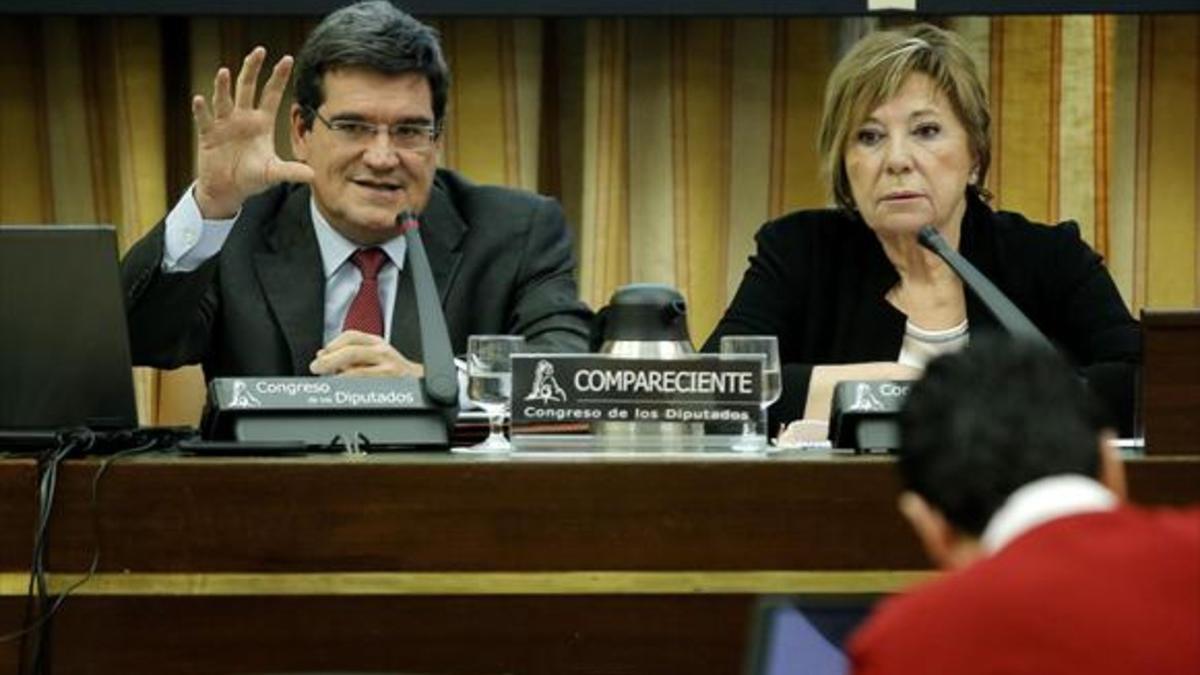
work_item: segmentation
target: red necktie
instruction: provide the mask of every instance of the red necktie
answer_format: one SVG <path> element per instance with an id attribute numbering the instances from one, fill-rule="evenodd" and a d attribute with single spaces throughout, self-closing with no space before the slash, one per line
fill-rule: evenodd
<path id="1" fill-rule="evenodd" d="M 358 291 L 351 303 L 343 324 L 343 330 L 355 330 L 380 336 L 384 336 L 383 323 L 383 314 L 379 298 L 378 273 L 388 258 L 380 248 L 373 248 L 356 250 L 350 260 L 361 271 L 362 279 Z"/>

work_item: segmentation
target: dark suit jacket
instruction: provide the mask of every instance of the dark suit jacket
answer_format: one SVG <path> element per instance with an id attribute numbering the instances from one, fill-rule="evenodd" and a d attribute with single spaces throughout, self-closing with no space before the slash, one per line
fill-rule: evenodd
<path id="1" fill-rule="evenodd" d="M 207 378 L 235 375 L 309 375 L 308 365 L 323 341 L 324 281 L 319 250 L 313 229 L 308 185 L 278 185 L 247 201 L 220 253 L 192 273 L 166 274 L 161 271 L 165 224 L 161 222 L 131 249 L 121 264 L 134 363 L 165 368 L 201 362 Z M 521 334 L 539 351 L 586 351 L 591 312 L 578 298 L 569 236 L 561 210 L 552 199 L 504 188 L 474 185 L 450 171 L 438 170 L 420 231 L 440 294 L 454 352 L 463 353 L 470 334 Z M 405 265 L 399 280 L 390 341 L 406 356 L 419 362 L 422 356 L 410 265 Z"/>
<path id="2" fill-rule="evenodd" d="M 1195 675 L 1200 667 L 1200 510 L 1172 512 L 1123 508 L 1115 511 L 1076 515 L 1053 520 L 1017 537 L 994 555 L 885 602 L 849 643 L 855 675 L 937 673 L 1009 675 L 1153 673 L 1157 675 Z"/>
<path id="3" fill-rule="evenodd" d="M 784 383 L 783 396 L 771 410 L 772 428 L 802 415 L 813 365 L 897 360 L 907 320 L 884 296 L 900 280 L 876 236 L 860 218 L 835 209 L 794 212 L 763 226 L 756 236 L 757 250 L 732 303 L 706 343 L 704 351 L 717 351 L 721 335 L 762 334 L 778 336 Z M 1077 225 L 1070 221 L 1051 227 L 1035 224 L 1016 213 L 994 211 L 972 196 L 962 225 L 959 252 L 1000 288 L 1083 372 L 1093 389 L 1108 403 L 1114 422 L 1127 432 L 1132 422 L 1134 379 L 1141 352 L 1140 332 L 1098 255 L 1081 240 Z M 998 323 L 969 290 L 966 294 L 967 314 L 971 335 L 1000 330 Z"/>

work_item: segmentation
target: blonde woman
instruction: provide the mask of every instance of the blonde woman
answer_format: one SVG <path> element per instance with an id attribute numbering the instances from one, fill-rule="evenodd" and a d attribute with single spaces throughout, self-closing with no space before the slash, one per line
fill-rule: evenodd
<path id="1" fill-rule="evenodd" d="M 972 60 L 955 35 L 927 24 L 866 35 L 838 63 L 828 81 L 819 142 L 823 163 L 838 208 L 795 212 L 764 225 L 757 235 L 757 250 L 735 297 L 705 348 L 714 350 L 723 334 L 776 334 L 784 369 L 784 394 L 772 410 L 773 426 L 798 418 L 827 420 L 834 385 L 842 380 L 916 378 L 931 357 L 963 347 L 971 336 L 1001 330 L 998 324 L 945 263 L 917 243 L 917 232 L 932 224 L 948 242 L 992 280 L 1076 366 L 1109 406 L 1113 421 L 1127 431 L 1132 417 L 1133 381 L 1141 350 L 1139 331 L 1099 256 L 1080 239 L 1078 225 L 1069 221 L 1050 227 L 1033 223 L 1020 214 L 992 210 L 984 186 L 990 158 L 988 99 Z"/>

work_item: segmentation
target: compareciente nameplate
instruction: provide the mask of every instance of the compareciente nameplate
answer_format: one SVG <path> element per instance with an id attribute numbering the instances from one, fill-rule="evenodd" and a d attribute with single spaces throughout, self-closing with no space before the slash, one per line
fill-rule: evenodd
<path id="1" fill-rule="evenodd" d="M 214 379 L 211 384 L 211 392 L 219 410 L 273 411 L 322 410 L 389 410 L 425 407 L 427 403 L 419 378 L 291 377 L 241 377 Z"/>
<path id="2" fill-rule="evenodd" d="M 618 421 L 641 422 L 747 422 L 757 420 L 760 413 L 763 357 L 733 358 L 712 355 L 696 355 L 673 359 L 645 359 L 621 358 L 598 355 L 553 355 L 523 354 L 513 356 L 512 417 L 514 426 L 526 424 Z"/>

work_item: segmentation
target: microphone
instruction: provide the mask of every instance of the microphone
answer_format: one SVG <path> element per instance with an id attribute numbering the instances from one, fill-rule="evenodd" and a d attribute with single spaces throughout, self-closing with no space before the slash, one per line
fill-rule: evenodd
<path id="1" fill-rule="evenodd" d="M 412 271 L 425 369 L 424 384 L 426 392 L 433 401 L 446 406 L 456 406 L 458 395 L 457 373 L 453 360 L 453 352 L 438 293 L 419 231 L 419 221 L 411 211 L 405 210 L 397 218 L 397 225 L 405 237 L 408 248 L 408 261 Z"/>
<path id="2" fill-rule="evenodd" d="M 843 381 L 835 385 L 831 414 L 829 438 L 835 448 L 849 447 L 859 451 L 897 448 L 900 440 L 897 418 L 908 392 L 909 382 L 886 381 Z M 1052 344 L 1037 327 L 983 274 L 949 245 L 935 228 L 927 225 L 918 232 L 918 242 L 945 261 L 1010 335 L 1016 338 L 1048 347 Z"/>
<path id="3" fill-rule="evenodd" d="M 1039 329 L 990 281 L 974 266 L 949 245 L 934 227 L 925 225 L 918 234 L 918 240 L 921 245 L 934 253 L 944 260 L 1004 328 L 1008 332 L 1015 337 L 1048 347 L 1052 344 Z"/>
<path id="4" fill-rule="evenodd" d="M 417 217 L 412 211 L 405 209 L 398 214 L 395 227 L 400 230 L 400 234 L 405 234 L 409 231 L 419 227 L 419 221 Z"/>

